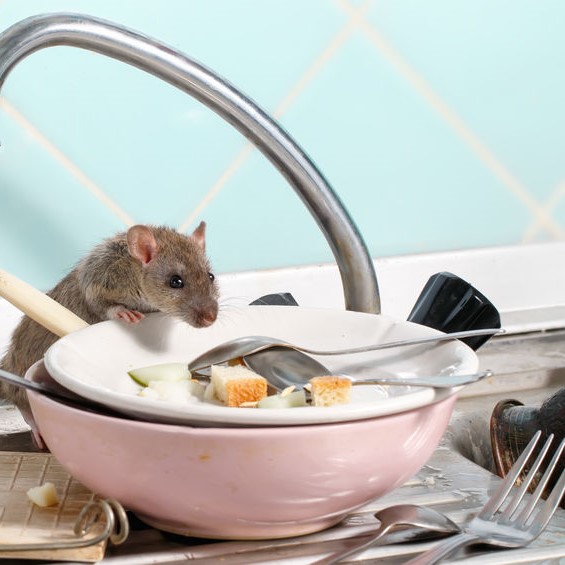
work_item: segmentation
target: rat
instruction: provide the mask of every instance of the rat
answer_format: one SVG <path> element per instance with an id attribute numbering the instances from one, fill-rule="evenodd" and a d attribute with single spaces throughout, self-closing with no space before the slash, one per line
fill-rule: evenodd
<path id="1" fill-rule="evenodd" d="M 140 322 L 146 313 L 159 311 L 176 317 L 197 328 L 209 327 L 217 319 L 219 290 L 205 252 L 205 222 L 201 222 L 191 235 L 184 235 L 171 228 L 160 226 L 135 225 L 97 245 L 47 294 L 90 324 L 115 319 L 131 324 Z M 49 347 L 57 340 L 57 336 L 25 315 L 14 330 L 7 352 L 0 361 L 1 369 L 23 376 L 31 365 L 42 358 Z M 24 414 L 30 409 L 24 390 L 6 383 L 0 383 L 0 396 L 13 402 Z"/>

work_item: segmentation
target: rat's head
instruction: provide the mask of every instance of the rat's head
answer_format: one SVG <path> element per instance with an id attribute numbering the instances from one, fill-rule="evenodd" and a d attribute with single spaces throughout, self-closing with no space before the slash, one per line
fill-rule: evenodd
<path id="1" fill-rule="evenodd" d="M 141 263 L 142 281 L 141 285 L 145 300 L 155 309 L 177 317 L 198 328 L 210 326 L 216 319 L 218 311 L 218 302 L 219 290 L 205 253 L 205 223 L 201 222 L 192 235 L 186 236 L 170 228 L 139 225 L 131 227 L 126 234 L 129 253 Z"/>

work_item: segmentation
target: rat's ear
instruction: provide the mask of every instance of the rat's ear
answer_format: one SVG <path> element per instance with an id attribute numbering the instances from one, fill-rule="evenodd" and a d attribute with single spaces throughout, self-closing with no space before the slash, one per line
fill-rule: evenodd
<path id="1" fill-rule="evenodd" d="M 141 261 L 143 265 L 147 265 L 157 254 L 158 247 L 153 232 L 149 227 L 142 225 L 136 225 L 128 229 L 127 238 L 128 249 L 131 256 Z"/>
<path id="2" fill-rule="evenodd" d="M 205 232 L 206 224 L 203 220 L 199 225 L 194 231 L 191 236 L 202 249 L 205 250 Z"/>

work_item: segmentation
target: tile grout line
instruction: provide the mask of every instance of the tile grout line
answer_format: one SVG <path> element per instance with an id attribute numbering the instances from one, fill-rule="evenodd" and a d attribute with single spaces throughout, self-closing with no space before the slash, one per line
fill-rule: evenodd
<path id="1" fill-rule="evenodd" d="M 202 212 L 220 192 L 230 179 L 240 168 L 247 160 L 255 147 L 251 142 L 246 142 L 236 156 L 215 182 L 210 189 L 204 196 L 185 220 L 178 226 L 178 231 L 185 232 L 197 218 L 199 218 Z"/>
<path id="2" fill-rule="evenodd" d="M 554 209 L 565 194 L 565 180 L 556 187 L 543 206 L 545 210 L 549 213 Z M 523 243 L 528 243 L 533 241 L 537 233 L 546 227 L 539 221 L 539 218 L 534 218 L 530 226 L 526 231 L 522 239 Z"/>
<path id="3" fill-rule="evenodd" d="M 423 97 L 434 110 L 440 114 L 448 124 L 497 178 L 529 209 L 537 220 L 546 226 L 547 230 L 554 235 L 560 237 L 565 236 L 565 232 L 558 224 L 530 194 L 524 185 L 508 171 L 477 136 L 473 133 L 463 121 L 433 90 L 426 82 L 381 35 L 371 24 L 357 14 L 347 0 L 339 0 L 339 4 L 356 18 L 360 20 L 360 27 L 379 51 L 408 82 L 414 87 L 415 91 Z"/>
<path id="4" fill-rule="evenodd" d="M 273 111 L 272 116 L 278 120 L 289 108 L 323 67 L 334 55 L 352 33 L 358 25 L 352 16 L 347 21 L 290 89 L 286 95 Z M 246 142 L 242 149 L 226 168 L 194 209 L 180 225 L 178 229 L 182 232 L 186 231 L 193 222 L 199 217 L 202 212 L 222 190 L 228 182 L 245 163 L 255 148 L 251 142 Z M 366 0 L 359 8 L 354 9 L 355 14 L 365 12 L 370 4 L 370 0 Z"/>
<path id="5" fill-rule="evenodd" d="M 132 218 L 93 181 L 59 149 L 50 141 L 10 103 L 4 98 L 0 96 L 0 109 L 4 110 L 20 127 L 37 142 L 69 173 L 88 191 L 127 226 L 131 226 L 135 223 Z"/>
<path id="6" fill-rule="evenodd" d="M 339 48 L 343 45 L 358 25 L 354 18 L 350 17 L 347 22 L 328 44 L 326 47 L 302 75 L 273 112 L 274 117 L 278 118 L 282 116 L 295 101 L 313 79 L 334 56 Z M 366 12 L 372 0 L 364 0 L 366 1 L 355 10 L 355 16 Z"/>

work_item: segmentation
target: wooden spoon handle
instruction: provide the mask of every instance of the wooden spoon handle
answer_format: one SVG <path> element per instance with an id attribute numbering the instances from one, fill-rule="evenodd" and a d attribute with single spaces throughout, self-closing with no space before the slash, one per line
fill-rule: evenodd
<path id="1" fill-rule="evenodd" d="M 24 313 L 44 327 L 60 337 L 77 330 L 88 326 L 88 323 L 48 296 L 20 279 L 0 269 L 0 295 Z"/>

